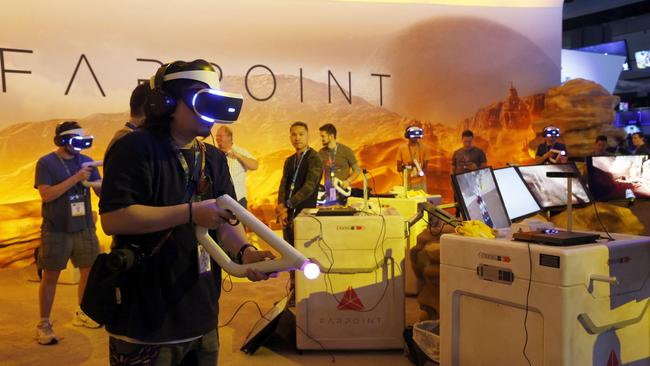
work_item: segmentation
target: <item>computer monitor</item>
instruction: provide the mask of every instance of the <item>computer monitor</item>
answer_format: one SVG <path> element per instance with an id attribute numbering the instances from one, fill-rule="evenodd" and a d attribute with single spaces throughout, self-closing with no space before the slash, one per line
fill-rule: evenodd
<path id="1" fill-rule="evenodd" d="M 542 209 L 550 209 L 563 208 L 567 203 L 567 182 L 565 178 L 550 178 L 546 176 L 546 172 L 571 172 L 580 174 L 574 163 L 569 163 L 565 164 L 555 164 L 541 165 L 521 166 L 517 167 L 528 187 Z M 591 196 L 580 178 L 572 178 L 572 201 L 574 206 L 583 206 L 592 202 Z"/>
<path id="2" fill-rule="evenodd" d="M 506 228 L 510 226 L 510 221 L 507 214 L 501 195 L 491 168 L 490 167 L 453 175 L 452 181 L 459 205 L 464 217 L 470 220 L 478 220 L 493 228 Z"/>
<path id="3" fill-rule="evenodd" d="M 650 160 L 648 155 L 628 155 L 626 156 L 592 156 L 587 158 L 587 168 L 589 188 L 595 199 L 599 201 L 621 200 L 637 198 L 646 199 L 650 199 Z"/>
<path id="4" fill-rule="evenodd" d="M 497 185 L 501 194 L 510 221 L 514 221 L 536 214 L 542 210 L 538 203 L 528 188 L 525 182 L 518 171 L 513 167 L 508 167 L 504 168 L 493 170 Z"/>

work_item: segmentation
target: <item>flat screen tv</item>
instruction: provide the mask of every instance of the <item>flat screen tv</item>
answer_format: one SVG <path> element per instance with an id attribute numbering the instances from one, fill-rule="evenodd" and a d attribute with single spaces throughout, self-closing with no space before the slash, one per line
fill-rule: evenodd
<path id="1" fill-rule="evenodd" d="M 567 183 L 566 178 L 550 178 L 546 176 L 546 172 L 572 172 L 580 174 L 574 163 L 569 163 L 565 164 L 555 164 L 541 165 L 521 166 L 517 167 L 528 187 L 542 209 L 556 209 L 563 208 L 567 203 Z M 593 201 L 581 178 L 572 178 L 572 203 L 576 206 L 585 206 Z"/>
<path id="2" fill-rule="evenodd" d="M 496 169 L 493 171 L 510 221 L 515 221 L 535 214 L 541 211 L 541 208 L 528 188 L 525 182 L 518 171 L 513 167 L 505 167 L 507 168 Z"/>
<path id="3" fill-rule="evenodd" d="M 594 198 L 599 201 L 622 200 L 635 198 L 646 199 L 650 199 L 650 160 L 648 155 L 626 155 L 624 156 L 592 156 L 587 158 L 587 169 L 589 188 Z"/>
<path id="4" fill-rule="evenodd" d="M 456 194 L 459 206 L 465 218 L 471 220 L 478 220 L 483 222 L 492 228 L 506 228 L 510 226 L 510 221 L 492 170 L 490 167 L 453 175 L 452 180 Z"/>

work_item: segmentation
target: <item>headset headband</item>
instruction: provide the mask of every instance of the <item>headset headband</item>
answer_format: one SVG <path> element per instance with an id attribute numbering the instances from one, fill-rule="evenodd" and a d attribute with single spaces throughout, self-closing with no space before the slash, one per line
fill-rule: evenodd
<path id="1" fill-rule="evenodd" d="M 219 79 L 215 71 L 202 70 L 193 70 L 191 71 L 187 71 L 175 72 L 164 76 L 163 81 L 169 81 L 179 79 L 184 79 L 195 80 L 207 84 L 209 88 L 214 89 L 220 89 L 220 84 Z"/>
<path id="2" fill-rule="evenodd" d="M 58 136 L 69 135 L 75 135 L 84 136 L 84 130 L 80 128 L 76 129 L 72 129 L 64 131 L 58 134 Z"/>

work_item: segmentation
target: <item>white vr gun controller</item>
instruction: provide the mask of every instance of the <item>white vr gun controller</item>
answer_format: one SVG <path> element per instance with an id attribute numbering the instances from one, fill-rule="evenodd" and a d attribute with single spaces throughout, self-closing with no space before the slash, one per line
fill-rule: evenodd
<path id="1" fill-rule="evenodd" d="M 239 264 L 234 262 L 210 236 L 207 228 L 196 226 L 196 235 L 199 242 L 215 261 L 228 273 L 236 277 L 246 277 L 246 272 L 248 268 L 267 273 L 295 270 L 302 270 L 308 279 L 316 279 L 320 273 L 320 267 L 309 260 L 288 243 L 281 238 L 263 223 L 228 195 L 222 195 L 216 199 L 218 207 L 231 211 L 236 218 L 254 232 L 282 256 L 276 259 L 246 264 Z"/>
<path id="2" fill-rule="evenodd" d="M 333 181 L 333 183 L 336 190 L 341 194 L 346 197 L 348 197 L 351 195 L 352 189 L 351 187 L 346 188 L 342 186 L 342 181 L 334 176 Z"/>
<path id="3" fill-rule="evenodd" d="M 556 163 L 560 157 L 565 156 L 566 156 L 566 151 L 562 150 L 554 149 L 550 149 L 552 150 L 548 150 L 553 154 L 549 159 L 552 163 Z"/>
<path id="4" fill-rule="evenodd" d="M 100 188 L 102 183 L 101 179 L 97 181 L 92 181 L 83 180 L 85 181 L 81 182 L 84 187 L 93 188 Z M 103 161 L 99 160 L 100 161 L 96 161 L 86 162 L 82 163 L 82 168 L 90 167 L 94 167 L 96 168 L 103 165 Z"/>

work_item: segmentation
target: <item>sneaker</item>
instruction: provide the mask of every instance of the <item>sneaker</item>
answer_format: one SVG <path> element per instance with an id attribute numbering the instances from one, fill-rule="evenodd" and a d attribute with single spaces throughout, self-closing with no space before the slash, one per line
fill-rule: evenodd
<path id="1" fill-rule="evenodd" d="M 37 331 L 36 338 L 39 344 L 44 345 L 52 345 L 58 343 L 58 337 L 54 334 L 51 323 L 45 321 L 41 321 L 37 326 Z"/>
<path id="2" fill-rule="evenodd" d="M 96 322 L 86 315 L 81 309 L 77 310 L 74 318 L 72 322 L 72 325 L 80 327 L 85 327 L 93 329 L 101 327 L 101 325 Z"/>

